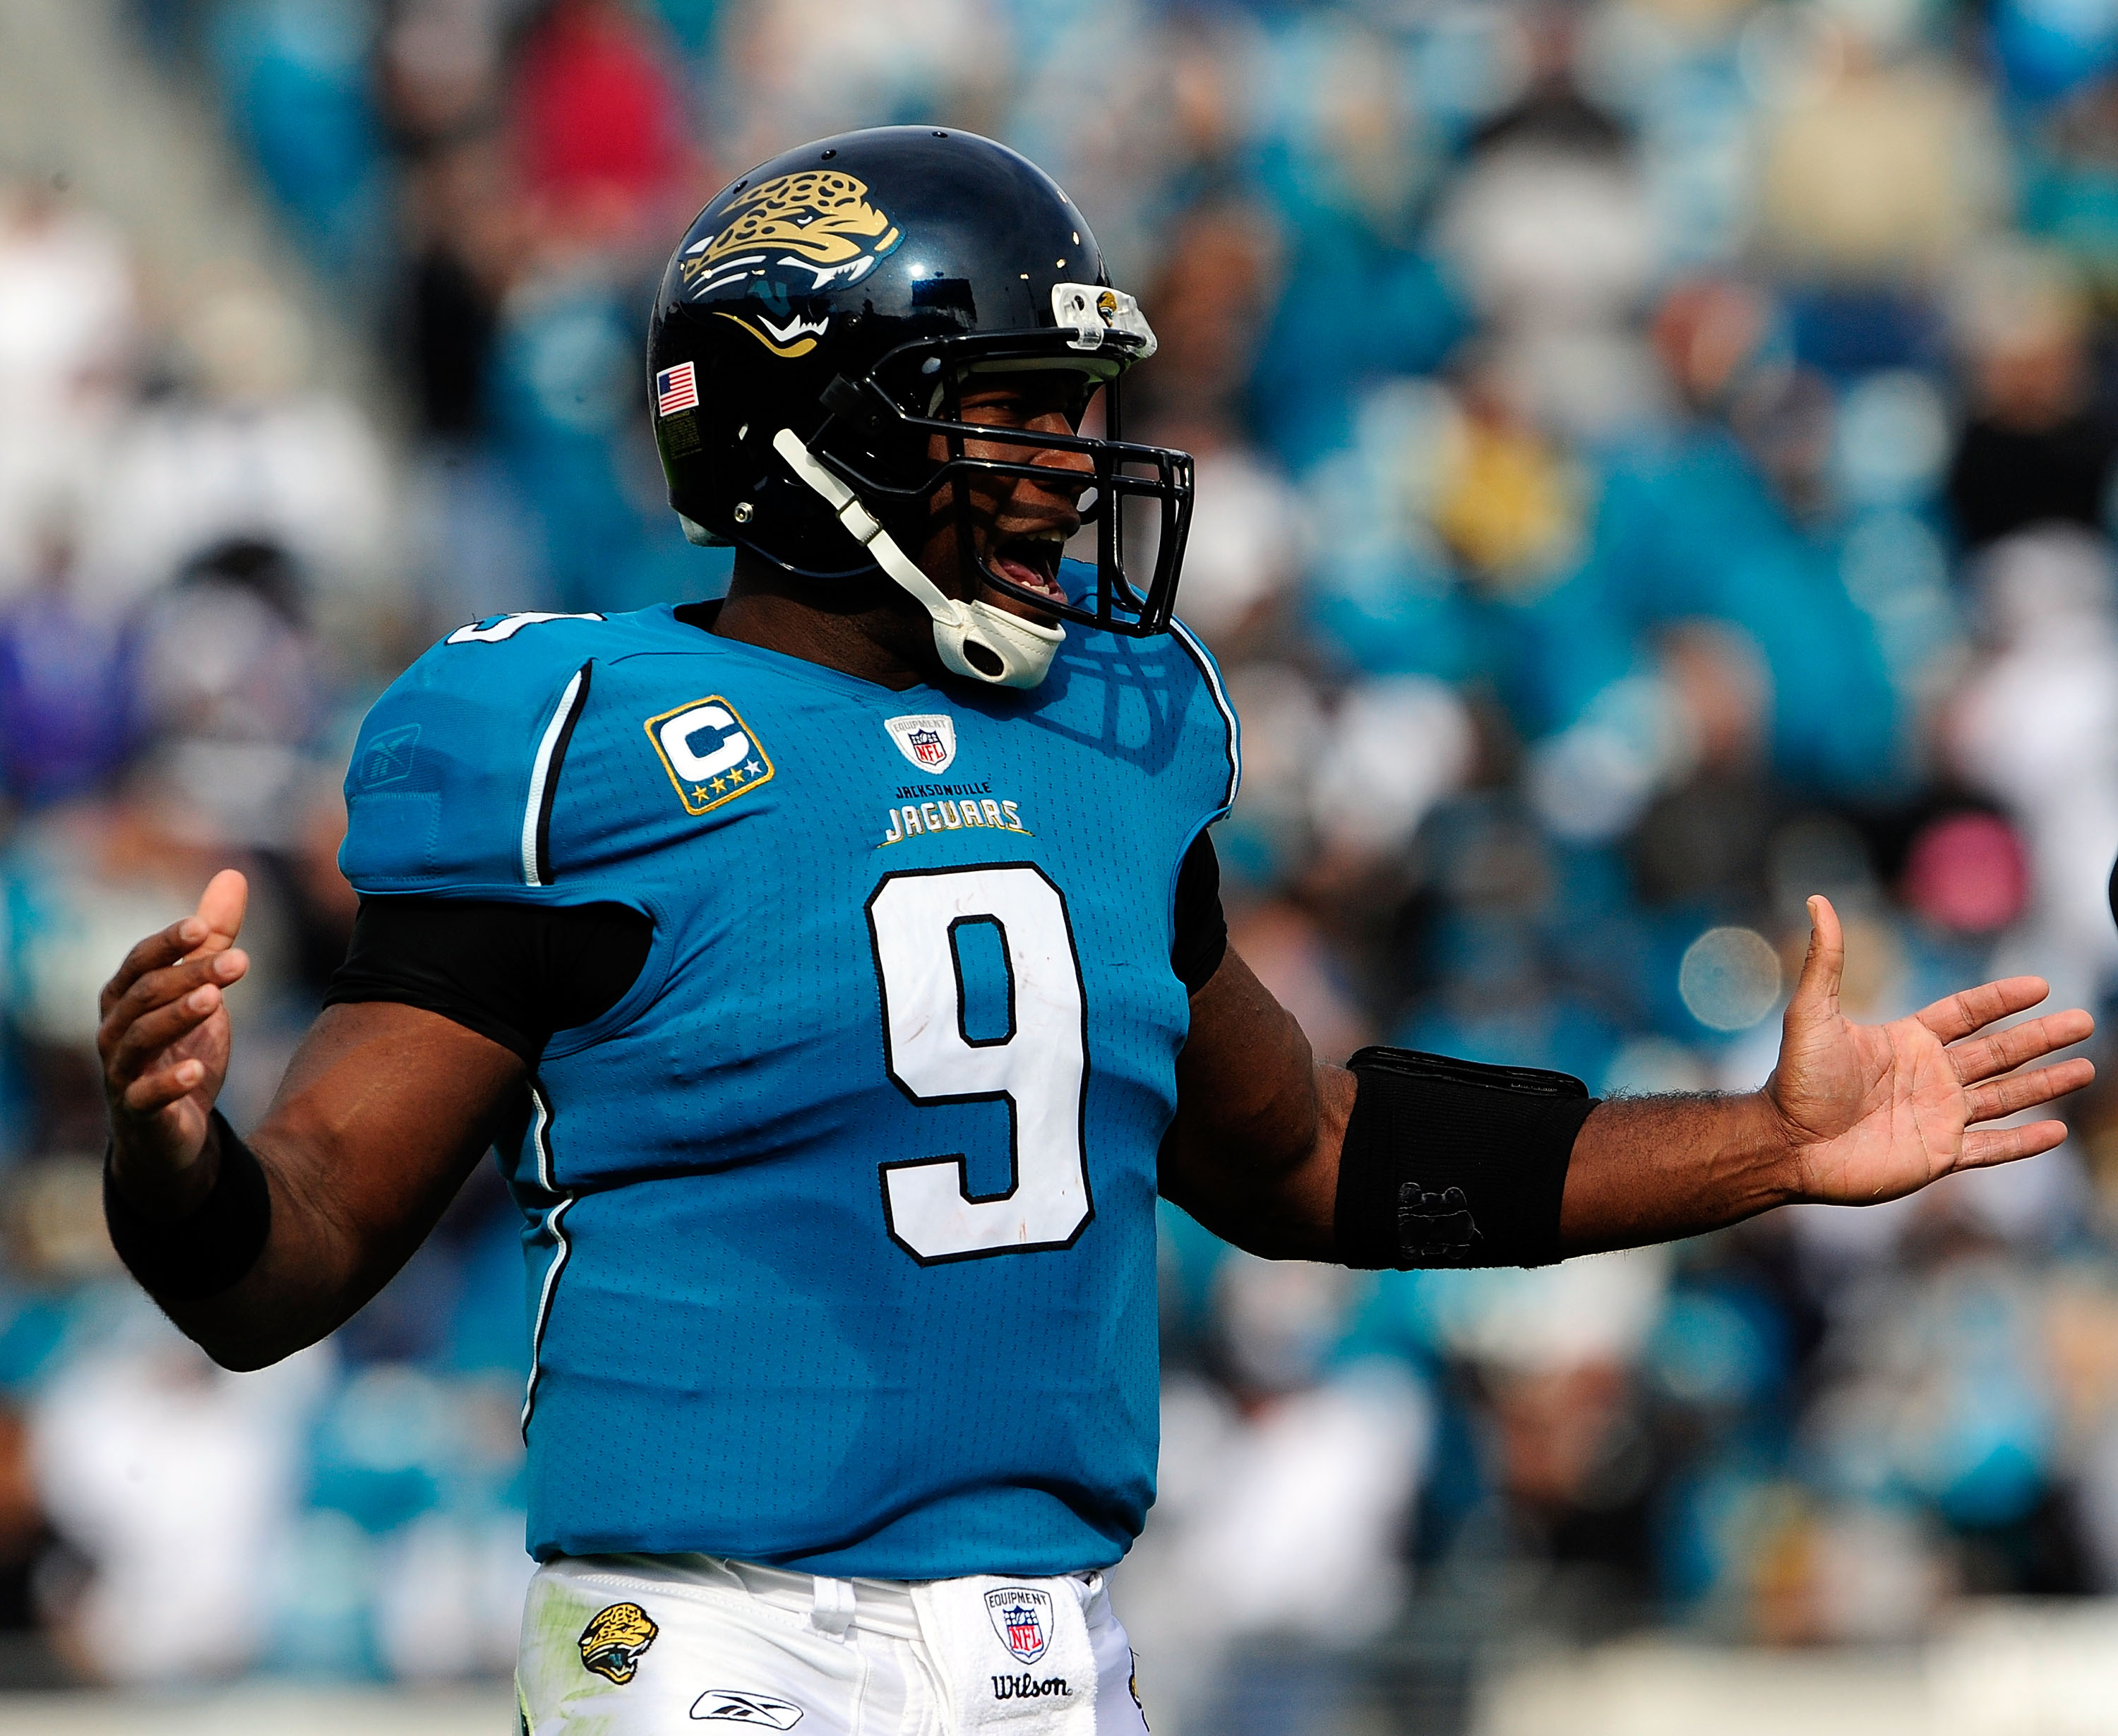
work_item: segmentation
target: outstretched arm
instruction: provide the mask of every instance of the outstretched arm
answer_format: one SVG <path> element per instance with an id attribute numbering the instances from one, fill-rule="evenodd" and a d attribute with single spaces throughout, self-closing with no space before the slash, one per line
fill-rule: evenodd
<path id="1" fill-rule="evenodd" d="M 2011 978 L 1953 994 L 1915 1014 L 1881 1025 L 1861 1025 L 1845 1018 L 1838 1002 L 1845 954 L 1841 924 L 1828 899 L 1810 900 L 1813 933 L 1802 973 L 1786 1014 L 1779 1061 L 1760 1092 L 1726 1098 L 1623 1099 L 1600 1106 L 1584 1127 L 1569 1173 L 1561 1226 L 1570 1252 L 1635 1245 L 1695 1234 L 1792 1201 L 1864 1206 L 1905 1196 L 1954 1171 L 2014 1161 L 2056 1148 L 2067 1130 L 2057 1118 L 2004 1127 L 1979 1126 L 2051 1101 L 2092 1081 L 2095 1067 L 2083 1057 L 2019 1071 L 2091 1035 L 2095 1025 L 2088 1012 L 2070 1008 L 1996 1031 L 1989 1027 L 2042 1002 L 2049 987 L 2038 977 Z"/>
<path id="2" fill-rule="evenodd" d="M 1779 1064 L 1757 1093 L 1612 1099 L 1599 1105 L 1581 1126 L 1567 1170 L 1559 1229 L 1569 1255 L 1671 1239 L 1730 1224 L 1776 1205 L 1801 1201 L 1860 1205 L 1902 1197 L 1952 1171 L 2012 1161 L 2055 1148 L 2066 1132 L 2057 1119 L 2004 1128 L 1980 1126 L 2080 1089 L 2094 1076 L 2086 1058 L 2032 1066 L 2093 1033 L 2090 1015 L 2073 1008 L 1995 1032 L 1994 1023 L 2041 1002 L 2048 989 L 2038 978 L 2014 978 L 1957 993 L 1908 1018 L 1873 1027 L 1847 1021 L 1838 1005 L 1844 945 L 1836 912 L 1823 897 L 1810 900 L 1810 951 L 1785 1016 Z M 1192 1034 L 1178 1064 L 1179 1109 L 1163 1152 L 1162 1192 L 1232 1242 L 1269 1257 L 1334 1258 L 1339 1155 L 1356 1092 L 1352 1074 L 1315 1062 L 1298 1028 L 1232 952 L 1192 1002 Z"/>
<path id="3" fill-rule="evenodd" d="M 176 1323 L 224 1366 L 245 1369 L 266 1365 L 322 1337 L 360 1308 L 410 1257 L 480 1157 L 523 1085 L 524 1065 L 512 1052 L 437 1014 L 384 1002 L 329 1007 L 307 1034 L 264 1120 L 247 1141 L 266 1175 L 271 1201 L 271 1234 L 253 1267 L 232 1288 L 201 1301 L 156 1297 Z M 179 1225 L 212 1191 L 222 1156 L 210 1115 L 226 1073 L 230 1037 L 223 993 L 248 969 L 237 943 L 247 894 L 243 876 L 228 870 L 213 878 L 194 915 L 139 943 L 103 992 L 99 1043 L 112 1123 L 112 1185 L 136 1211 Z"/>

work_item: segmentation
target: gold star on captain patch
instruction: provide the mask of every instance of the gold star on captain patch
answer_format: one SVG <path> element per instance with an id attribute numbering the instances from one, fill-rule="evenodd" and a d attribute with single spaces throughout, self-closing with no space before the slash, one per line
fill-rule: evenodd
<path id="1" fill-rule="evenodd" d="M 731 785 L 739 786 L 743 782 L 744 774 L 740 766 L 731 770 L 727 775 Z"/>
<path id="2" fill-rule="evenodd" d="M 705 785 L 694 785 L 691 793 L 691 800 L 696 803 L 702 803 L 707 799 L 708 792 Z"/>
<path id="3" fill-rule="evenodd" d="M 727 787 L 727 780 L 724 777 L 716 776 L 711 781 L 713 789 L 716 794 L 724 794 Z"/>

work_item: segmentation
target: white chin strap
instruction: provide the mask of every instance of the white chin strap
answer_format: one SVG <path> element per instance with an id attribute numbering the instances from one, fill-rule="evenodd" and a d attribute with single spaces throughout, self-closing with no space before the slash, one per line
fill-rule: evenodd
<path id="1" fill-rule="evenodd" d="M 924 607 L 932 618 L 934 641 L 943 664 L 955 674 L 984 683 L 1020 689 L 1034 688 L 1043 680 L 1065 634 L 1061 626 L 1045 627 L 978 600 L 966 604 L 949 598 L 909 559 L 845 484 L 818 461 L 791 429 L 781 428 L 773 439 L 774 448 L 801 479 L 830 505 L 843 525 L 890 579 Z"/>

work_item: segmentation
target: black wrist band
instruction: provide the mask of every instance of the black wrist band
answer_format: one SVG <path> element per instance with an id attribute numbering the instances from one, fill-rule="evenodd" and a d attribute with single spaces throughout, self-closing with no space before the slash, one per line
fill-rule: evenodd
<path id="1" fill-rule="evenodd" d="M 219 1151 L 219 1169 L 213 1187 L 194 1209 L 180 1219 L 164 1220 L 144 1215 L 125 1199 L 112 1178 L 112 1150 L 107 1146 L 104 1172 L 104 1204 L 107 1226 L 116 1252 L 141 1285 L 160 1302 L 205 1300 L 233 1288 L 252 1268 L 269 1236 L 271 1215 L 269 1184 L 257 1159 L 216 1109 L 210 1119 Z"/>
<path id="2" fill-rule="evenodd" d="M 1560 1201 L 1575 1137 L 1596 1103 L 1578 1078 L 1542 1070 L 1482 1065 L 1409 1050 L 1372 1047 L 1357 1052 L 1347 1064 L 1359 1081 L 1342 1150 L 1334 1218 L 1339 1261 L 1357 1269 L 1541 1265 L 1560 1258 Z"/>

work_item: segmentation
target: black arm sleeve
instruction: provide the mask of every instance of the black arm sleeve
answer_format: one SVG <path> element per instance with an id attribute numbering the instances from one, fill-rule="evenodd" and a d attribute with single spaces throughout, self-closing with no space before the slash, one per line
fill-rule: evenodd
<path id="1" fill-rule="evenodd" d="M 613 902 L 556 908 L 503 902 L 398 896 L 362 898 L 347 956 L 326 993 L 325 1005 L 385 1000 L 437 1012 L 512 1050 L 534 1067 L 554 1032 L 589 1023 L 613 1007 L 633 985 L 650 953 L 653 924 L 643 914 Z"/>
<path id="2" fill-rule="evenodd" d="M 1544 1070 L 1479 1064 L 1404 1049 L 1370 1046 L 1347 1062 L 1358 1084 L 1340 1155 L 1335 1211 L 1336 1252 L 1339 1263 L 1357 1269 L 1541 1265 L 1561 1258 L 1560 1220 L 1564 1185 L 1575 1139 L 1597 1102 L 1577 1078 Z"/>
<path id="3" fill-rule="evenodd" d="M 1191 994 L 1197 994 L 1219 969 L 1228 947 L 1227 924 L 1220 900 L 1219 860 L 1208 833 L 1202 831 L 1190 846 L 1181 864 L 1175 893 L 1174 930 L 1171 960 L 1172 970 Z"/>

